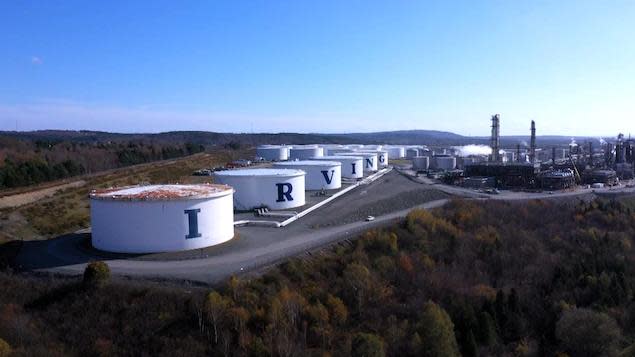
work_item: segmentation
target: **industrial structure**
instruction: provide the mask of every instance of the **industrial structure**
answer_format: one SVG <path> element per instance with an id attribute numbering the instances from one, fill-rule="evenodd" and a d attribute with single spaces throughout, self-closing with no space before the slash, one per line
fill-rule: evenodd
<path id="1" fill-rule="evenodd" d="M 328 190 L 339 189 L 341 186 L 341 171 L 342 164 L 337 161 L 313 160 L 303 160 L 299 161 L 291 161 L 275 163 L 274 168 L 284 168 L 297 169 L 306 172 L 305 181 L 305 190 Z"/>
<path id="2" fill-rule="evenodd" d="M 310 160 L 320 160 L 333 161 L 341 163 L 341 172 L 342 178 L 353 179 L 357 180 L 363 178 L 363 172 L 364 158 L 361 156 L 345 156 L 335 155 L 333 156 L 329 156 L 315 157 Z"/>
<path id="3" fill-rule="evenodd" d="M 412 167 L 414 171 L 418 172 L 427 171 L 430 167 L 430 157 L 426 156 L 417 156 L 412 158 Z"/>
<path id="4" fill-rule="evenodd" d="M 125 253 L 145 253 L 170 252 L 203 248 L 222 243 L 232 239 L 234 234 L 233 205 L 232 201 L 234 189 L 225 185 L 202 184 L 204 185 L 160 185 L 138 186 L 93 190 L 90 194 L 90 209 L 92 232 L 92 245 L 97 249 L 110 252 Z"/>
<path id="5" fill-rule="evenodd" d="M 315 145 L 295 145 L 290 148 L 289 159 L 292 160 L 306 160 L 312 157 L 324 156 L 324 151 L 322 147 Z"/>
<path id="6" fill-rule="evenodd" d="M 492 152 L 490 158 L 490 162 L 500 162 L 500 114 L 496 114 L 491 117 L 492 124 L 491 127 L 491 132 L 490 145 Z"/>
<path id="7" fill-rule="evenodd" d="M 388 159 L 393 160 L 403 158 L 406 156 L 405 151 L 405 147 L 401 146 L 389 146 L 384 148 L 384 150 L 386 150 L 388 154 Z"/>
<path id="8" fill-rule="evenodd" d="M 377 164 L 378 168 L 383 168 L 388 167 L 389 161 L 388 155 L 388 151 L 379 149 L 367 149 L 365 148 L 361 150 L 356 150 L 353 152 L 358 153 L 367 153 L 376 154 L 377 156 Z"/>
<path id="9" fill-rule="evenodd" d="M 376 153 L 364 152 L 356 152 L 346 153 L 338 153 L 339 156 L 362 156 L 364 160 L 363 167 L 363 171 L 366 173 L 374 172 L 378 171 L 378 161 Z"/>
<path id="10" fill-rule="evenodd" d="M 215 178 L 216 182 L 229 185 L 235 189 L 234 200 L 234 209 L 241 211 L 246 211 L 264 207 L 275 210 L 283 210 L 303 206 L 305 203 L 305 172 L 301 170 L 291 169 L 283 169 L 262 168 L 258 169 L 241 169 L 215 172 Z"/>
<path id="11" fill-rule="evenodd" d="M 267 161 L 283 161 L 288 160 L 290 148 L 288 146 L 272 145 L 262 145 L 257 147 L 256 152 L 257 157 L 261 158 Z"/>

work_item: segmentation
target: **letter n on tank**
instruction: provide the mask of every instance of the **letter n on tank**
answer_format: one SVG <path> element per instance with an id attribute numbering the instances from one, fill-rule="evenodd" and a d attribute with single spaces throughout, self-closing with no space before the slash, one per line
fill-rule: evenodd
<path id="1" fill-rule="evenodd" d="M 292 185 L 289 183 L 276 183 L 278 196 L 276 202 L 293 201 L 293 196 L 292 198 L 291 193 L 293 189 Z"/>
<path id="2" fill-rule="evenodd" d="M 190 210 L 185 210 L 184 213 L 188 216 L 188 220 L 189 232 L 185 237 L 187 239 L 198 238 L 202 236 L 199 232 L 198 229 L 198 214 L 202 210 L 198 209 L 188 209 Z"/>

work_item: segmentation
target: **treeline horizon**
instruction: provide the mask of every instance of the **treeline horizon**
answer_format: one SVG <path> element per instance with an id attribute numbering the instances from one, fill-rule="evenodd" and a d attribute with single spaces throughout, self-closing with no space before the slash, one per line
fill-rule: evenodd
<path id="1" fill-rule="evenodd" d="M 81 142 L 57 139 L 19 139 L 0 136 L 0 189 L 17 188 L 70 177 L 133 165 L 181 157 L 205 151 L 205 146 L 188 142 L 180 143 L 166 143 L 143 140 Z"/>

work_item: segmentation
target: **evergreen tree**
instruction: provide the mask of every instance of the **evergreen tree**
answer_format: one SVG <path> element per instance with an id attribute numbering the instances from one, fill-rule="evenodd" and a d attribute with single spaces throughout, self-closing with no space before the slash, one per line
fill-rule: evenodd
<path id="1" fill-rule="evenodd" d="M 480 344 L 485 346 L 490 347 L 495 344 L 496 340 L 496 329 L 494 320 L 488 312 L 484 311 L 479 314 L 478 319 L 477 340 Z"/>

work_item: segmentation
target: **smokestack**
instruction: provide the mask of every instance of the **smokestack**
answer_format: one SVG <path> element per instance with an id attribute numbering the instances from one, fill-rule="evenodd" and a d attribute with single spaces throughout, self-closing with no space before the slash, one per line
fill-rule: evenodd
<path id="1" fill-rule="evenodd" d="M 556 155 L 556 147 L 552 147 L 552 163 L 555 167 Z"/>
<path id="2" fill-rule="evenodd" d="M 588 144 L 588 148 L 589 154 L 588 152 L 589 157 L 588 162 L 589 166 L 593 167 L 593 145 L 591 141 L 589 141 Z"/>
<path id="3" fill-rule="evenodd" d="M 530 152 L 530 161 L 533 165 L 535 162 L 536 142 L 536 134 L 535 121 L 531 120 L 531 131 Z"/>
<path id="4" fill-rule="evenodd" d="M 520 146 L 521 148 L 520 144 L 517 144 L 516 151 L 516 161 L 519 162 L 521 161 L 520 154 L 521 151 Z"/>
<path id="5" fill-rule="evenodd" d="M 500 140 L 499 131 L 500 129 L 499 124 L 500 118 L 500 114 L 496 114 L 491 117 L 492 124 L 491 131 L 490 147 L 492 148 L 492 154 L 489 161 L 496 162 L 500 162 Z"/>

